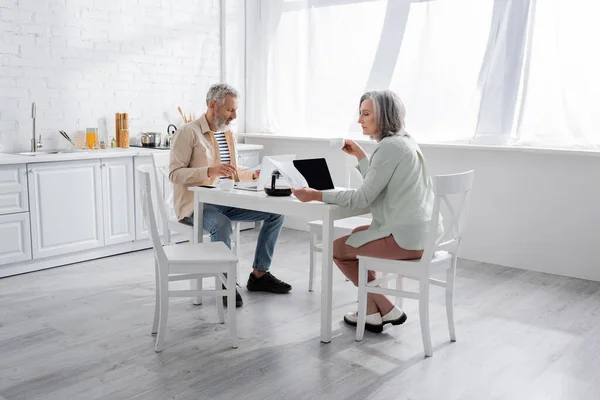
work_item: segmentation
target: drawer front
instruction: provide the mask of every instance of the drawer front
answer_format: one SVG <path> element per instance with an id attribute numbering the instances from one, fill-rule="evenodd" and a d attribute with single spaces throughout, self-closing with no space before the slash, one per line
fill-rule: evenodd
<path id="1" fill-rule="evenodd" d="M 31 260 L 32 256 L 31 254 L 30 229 L 29 213 L 15 214 L 0 216 L 0 237 L 3 237 L 0 241 L 0 265 L 8 264 L 21 261 Z"/>
<path id="2" fill-rule="evenodd" d="M 28 211 L 28 197 L 27 184 L 26 167 L 23 163 L 18 165 L 6 165 L 0 166 L 0 215 L 22 212 Z"/>
<path id="3" fill-rule="evenodd" d="M 0 215 L 9 214 L 28 211 L 28 194 L 26 188 L 20 189 L 0 189 Z"/>
<path id="4" fill-rule="evenodd" d="M 26 177 L 26 168 L 25 164 L 20 164 L 16 165 L 4 165 L 0 166 L 0 191 L 7 189 L 8 190 L 13 189 L 24 188 L 27 186 Z"/>

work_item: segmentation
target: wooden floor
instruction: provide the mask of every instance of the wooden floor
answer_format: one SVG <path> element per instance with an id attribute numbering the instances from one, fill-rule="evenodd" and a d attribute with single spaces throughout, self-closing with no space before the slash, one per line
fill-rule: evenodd
<path id="1" fill-rule="evenodd" d="M 388 328 L 380 335 L 366 333 L 363 342 L 354 342 L 354 329 L 340 322 L 344 313 L 356 309 L 356 289 L 334 272 L 334 337 L 330 344 L 319 343 L 320 300 L 318 280 L 314 294 L 307 291 L 308 234 L 284 229 L 277 248 L 272 272 L 294 286 L 290 295 L 251 294 L 244 289 L 256 239 L 256 231 L 243 232 L 242 293 L 246 304 L 238 312 L 240 348 L 231 349 L 226 326 L 218 324 L 214 301 L 206 300 L 203 306 L 194 306 L 186 299 L 172 299 L 166 348 L 160 355 L 153 351 L 154 338 L 150 333 L 154 304 L 153 262 L 148 250 L 0 280 L 0 400 L 68 399 L 392 399 L 600 399 L 600 283 L 554 276 L 466 261 L 459 263 L 456 305 L 458 342 L 449 343 L 441 288 L 433 288 L 431 315 L 434 356 L 426 359 L 423 355 L 416 301 L 406 300 L 407 324 Z"/>

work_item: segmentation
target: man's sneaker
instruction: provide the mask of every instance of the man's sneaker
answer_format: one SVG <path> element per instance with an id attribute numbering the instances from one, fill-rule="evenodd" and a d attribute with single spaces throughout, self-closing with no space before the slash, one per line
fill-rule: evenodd
<path id="1" fill-rule="evenodd" d="M 269 272 L 267 272 L 260 278 L 255 277 L 253 273 L 250 274 L 247 285 L 247 289 L 250 291 L 263 291 L 273 293 L 282 294 L 287 293 L 293 288 L 288 284 L 278 279 Z"/>
<path id="2" fill-rule="evenodd" d="M 381 333 L 383 329 L 383 324 L 381 316 L 379 312 L 372 314 L 366 316 L 365 327 L 366 330 L 375 333 Z M 344 322 L 352 326 L 357 326 L 358 318 L 358 312 L 356 311 L 347 313 L 344 317 Z"/>
<path id="3" fill-rule="evenodd" d="M 243 304 L 243 300 L 237 289 L 236 290 L 236 308 L 238 308 L 242 306 Z M 226 308 L 227 306 L 227 297 L 223 297 L 223 304 Z M 223 285 L 222 284 L 222 289 L 225 290 L 225 286 Z"/>

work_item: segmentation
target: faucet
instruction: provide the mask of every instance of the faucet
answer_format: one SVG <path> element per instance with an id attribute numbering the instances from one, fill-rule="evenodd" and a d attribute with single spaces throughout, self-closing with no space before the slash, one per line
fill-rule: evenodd
<path id="1" fill-rule="evenodd" d="M 37 150 L 42 148 L 43 144 L 41 139 L 41 135 L 36 139 L 36 113 L 37 109 L 34 101 L 32 104 L 32 134 L 31 151 L 33 152 L 37 152 Z"/>

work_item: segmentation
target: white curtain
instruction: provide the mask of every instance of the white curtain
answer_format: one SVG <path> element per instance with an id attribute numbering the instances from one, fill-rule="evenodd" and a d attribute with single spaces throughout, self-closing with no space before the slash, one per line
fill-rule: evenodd
<path id="1" fill-rule="evenodd" d="M 435 0 L 426 2 L 412 2 L 408 10 L 406 29 L 390 88 L 399 94 L 407 108 L 407 128 L 418 140 L 449 141 L 471 138 L 476 127 L 480 98 L 479 73 L 485 53 L 493 6 L 493 0 Z"/>
<path id="2" fill-rule="evenodd" d="M 453 141 L 469 139 L 475 143 L 555 145 L 591 145 L 599 142 L 600 113 L 594 111 L 594 102 L 600 95 L 600 59 L 597 43 L 600 33 L 600 25 L 593 19 L 600 14 L 600 2 L 585 0 L 247 0 L 246 52 L 246 131 L 317 137 L 351 136 L 359 135 L 356 122 L 359 96 L 367 90 L 388 88 L 397 92 L 407 107 L 407 130 L 421 141 Z"/>
<path id="3" fill-rule="evenodd" d="M 485 55 L 480 71 L 478 85 L 481 97 L 478 106 L 478 116 L 472 143 L 491 144 L 508 144 L 513 128 L 516 110 L 518 109 L 519 89 L 521 81 L 527 34 L 527 23 L 529 16 L 530 0 L 495 0 L 494 3 Z"/>
<path id="4" fill-rule="evenodd" d="M 522 86 L 522 110 L 513 136 L 518 144 L 542 146 L 573 147 L 592 147 L 600 145 L 600 104 L 598 100 L 600 96 L 600 24 L 597 19 L 600 14 L 600 2 L 589 0 L 536 0 L 533 5 L 529 41 L 529 50 L 525 68 L 525 76 Z"/>

